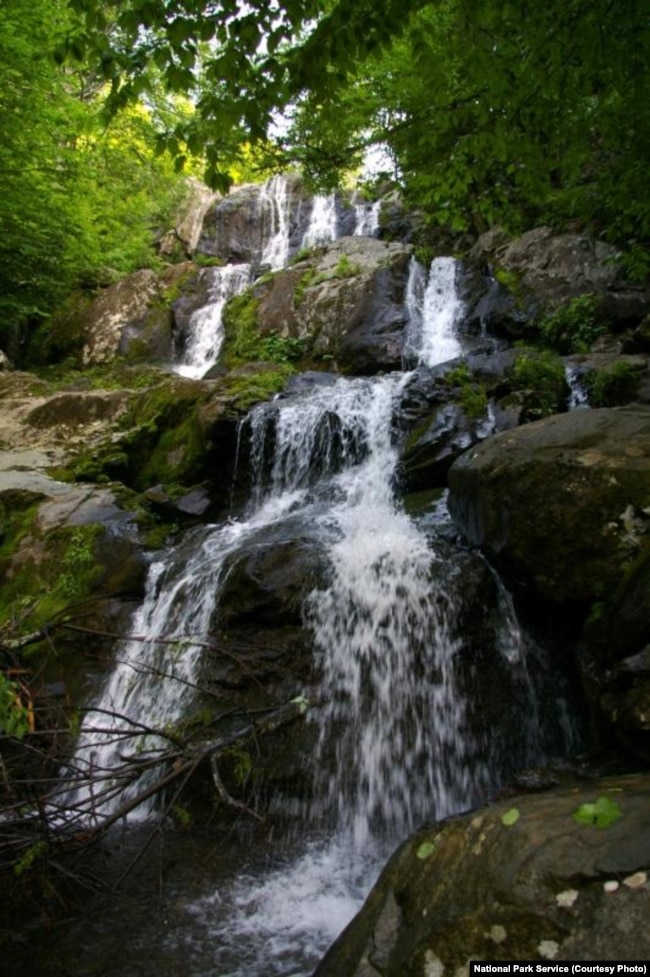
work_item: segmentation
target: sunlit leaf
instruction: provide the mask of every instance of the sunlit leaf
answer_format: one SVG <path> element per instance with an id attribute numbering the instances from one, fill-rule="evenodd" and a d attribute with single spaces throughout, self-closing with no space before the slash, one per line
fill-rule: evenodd
<path id="1" fill-rule="evenodd" d="M 516 807 L 512 807 L 502 815 L 501 820 L 502 824 L 507 827 L 513 826 L 520 818 L 520 812 Z"/>
<path id="2" fill-rule="evenodd" d="M 580 824 L 591 825 L 601 828 L 608 828 L 624 815 L 617 803 L 605 795 L 601 795 L 595 803 L 584 803 L 573 812 L 573 819 Z"/>
<path id="3" fill-rule="evenodd" d="M 434 853 L 435 849 L 435 843 L 432 841 L 425 841 L 417 848 L 416 855 L 418 859 L 424 860 L 430 857 Z"/>

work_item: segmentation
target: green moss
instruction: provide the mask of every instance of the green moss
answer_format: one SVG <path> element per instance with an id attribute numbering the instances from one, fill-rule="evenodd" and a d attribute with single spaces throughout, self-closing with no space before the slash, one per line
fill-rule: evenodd
<path id="1" fill-rule="evenodd" d="M 207 447 L 205 437 L 197 416 L 196 410 L 193 410 L 189 417 L 181 423 L 167 429 L 157 438 L 146 459 L 133 474 L 132 484 L 137 488 L 142 490 L 153 484 L 160 483 L 168 487 L 172 483 L 180 483 L 186 486 L 201 480 L 204 475 L 204 460 Z M 149 441 L 148 433 L 142 438 L 145 442 Z M 136 444 L 139 439 L 135 437 Z"/>
<path id="2" fill-rule="evenodd" d="M 159 369 L 147 365 L 133 366 L 118 361 L 108 364 L 80 368 L 74 364 L 45 367 L 37 370 L 38 377 L 48 383 L 48 392 L 100 390 L 141 390 L 160 383 L 161 373 Z"/>
<path id="3" fill-rule="evenodd" d="M 148 549 L 155 550 L 161 549 L 165 547 L 170 536 L 174 534 L 178 529 L 178 523 L 161 522 L 150 526 L 142 535 L 143 543 Z"/>
<path id="4" fill-rule="evenodd" d="M 488 404 L 488 399 L 485 387 L 481 384 L 465 384 L 461 389 L 459 402 L 467 416 L 473 420 L 477 420 L 484 416 L 487 410 Z"/>
<path id="5" fill-rule="evenodd" d="M 269 399 L 275 394 L 282 391 L 288 379 L 294 371 L 290 365 L 281 363 L 274 369 L 270 369 L 244 375 L 225 377 L 225 391 L 236 412 L 244 412 L 257 403 Z"/>
<path id="6" fill-rule="evenodd" d="M 469 419 L 477 420 L 485 415 L 488 405 L 488 398 L 485 386 L 477 382 L 473 382 L 471 372 L 467 363 L 463 362 L 447 372 L 444 377 L 445 384 L 450 387 L 458 388 L 456 399 Z"/>
<path id="7" fill-rule="evenodd" d="M 189 268 L 187 271 L 180 275 L 173 283 L 162 290 L 159 297 L 155 300 L 153 304 L 168 310 L 182 295 L 184 290 L 188 284 L 196 278 L 196 268 Z M 220 260 L 215 260 L 210 263 L 223 264 Z M 197 260 L 196 264 L 205 264 L 209 262 L 198 262 Z"/>
<path id="8" fill-rule="evenodd" d="M 611 407 L 623 405 L 633 400 L 637 395 L 640 379 L 638 369 L 635 364 L 622 360 L 602 368 L 589 372 L 585 378 L 585 385 L 588 392 L 590 404 L 594 407 Z"/>
<path id="9" fill-rule="evenodd" d="M 117 480 L 140 492 L 158 482 L 164 484 L 167 490 L 169 485 L 189 486 L 205 478 L 203 467 L 206 443 L 199 415 L 201 406 L 211 393 L 209 389 L 192 381 L 169 377 L 163 382 L 147 388 L 132 398 L 127 409 L 117 423 L 114 431 L 103 443 L 78 453 L 64 469 L 58 469 L 55 476 L 62 480 L 101 483 Z"/>
<path id="10" fill-rule="evenodd" d="M 294 307 L 297 308 L 301 305 L 304 299 L 307 288 L 314 284 L 314 281 L 316 277 L 316 271 L 314 267 L 309 267 L 301 276 L 294 289 L 293 299 Z"/>
<path id="11" fill-rule="evenodd" d="M 494 279 L 513 296 L 517 299 L 521 294 L 521 285 L 519 276 L 516 273 L 504 268 L 497 268 L 494 272 Z"/>
<path id="12" fill-rule="evenodd" d="M 340 257 L 333 273 L 332 277 L 339 279 L 356 276 L 364 269 L 357 263 L 352 262 L 347 254 L 343 253 Z"/>
<path id="13" fill-rule="evenodd" d="M 455 387 L 456 386 L 461 386 L 471 381 L 471 374 L 467 363 L 463 362 L 456 367 L 446 372 L 444 376 L 444 381 L 447 386 Z"/>
<path id="14" fill-rule="evenodd" d="M 225 263 L 224 259 L 214 256 L 210 256 L 199 253 L 194 255 L 193 261 L 200 267 L 222 267 Z"/>
<path id="15" fill-rule="evenodd" d="M 14 632 L 34 630 L 56 617 L 69 605 L 84 599 L 92 593 L 101 577 L 103 569 L 97 563 L 95 550 L 97 538 L 104 531 L 100 525 L 58 528 L 43 535 L 37 524 L 37 507 L 32 507 L 14 518 L 0 550 L 0 576 L 3 580 L 0 599 L 0 628 Z"/>
<path id="16" fill-rule="evenodd" d="M 230 368 L 248 362 L 260 359 L 260 339 L 258 313 L 259 303 L 252 290 L 248 289 L 241 294 L 230 299 L 225 306 L 223 314 L 223 320 L 225 336 L 223 347 L 222 359 L 226 366 Z"/>
<path id="17" fill-rule="evenodd" d="M 304 359 L 308 354 L 309 342 L 295 337 L 284 337 L 273 331 L 262 334 L 259 329 L 258 313 L 259 301 L 250 289 L 241 295 L 235 297 L 228 302 L 224 311 L 225 338 L 222 357 L 224 363 L 231 369 L 248 363 L 261 361 L 276 364 L 286 364 Z"/>

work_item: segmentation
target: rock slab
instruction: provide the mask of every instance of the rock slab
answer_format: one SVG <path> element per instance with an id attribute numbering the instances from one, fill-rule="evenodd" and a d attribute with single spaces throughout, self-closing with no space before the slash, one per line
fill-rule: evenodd
<path id="1" fill-rule="evenodd" d="M 489 438 L 460 457 L 449 471 L 450 496 L 449 505 L 452 516 L 468 539 L 497 557 L 502 557 L 533 584 L 539 595 L 556 602 L 601 600 L 614 590 L 650 541 L 650 409 L 644 405 L 621 408 L 578 411 L 550 417 Z"/>
<path id="2" fill-rule="evenodd" d="M 650 909 L 650 776 L 634 775 L 560 788 L 541 794 L 515 797 L 484 809 L 429 827 L 412 836 L 392 857 L 362 909 L 327 954 L 313 977 L 459 977 L 469 972 L 469 961 L 644 960 L 650 953 L 650 932 L 646 923 Z"/>

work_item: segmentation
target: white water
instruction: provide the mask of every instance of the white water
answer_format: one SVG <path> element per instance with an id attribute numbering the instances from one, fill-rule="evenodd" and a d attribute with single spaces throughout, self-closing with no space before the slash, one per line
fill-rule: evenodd
<path id="1" fill-rule="evenodd" d="M 184 353 L 182 361 L 175 366 L 175 371 L 182 376 L 196 379 L 202 377 L 217 360 L 224 337 L 222 315 L 226 303 L 230 298 L 243 292 L 250 282 L 251 268 L 248 263 L 205 269 L 201 272 L 202 277 L 208 281 L 208 302 L 192 314 L 188 327 L 189 338 Z"/>
<path id="2" fill-rule="evenodd" d="M 208 282 L 208 302 L 192 314 L 187 331 L 189 337 L 181 358 L 173 367 L 175 373 L 189 378 L 200 379 L 217 361 L 224 337 L 222 317 L 225 304 L 230 298 L 243 292 L 252 282 L 251 264 L 241 263 L 201 270 L 201 277 Z M 263 269 L 276 271 L 286 267 L 289 258 L 291 241 L 292 207 L 292 182 L 287 175 L 281 174 L 273 177 L 260 187 L 257 207 L 260 232 L 259 264 Z M 314 196 L 308 227 L 303 236 L 301 246 L 307 248 L 329 243 L 339 237 L 336 193 Z M 355 204 L 356 220 L 354 234 L 372 236 L 377 232 L 380 202 Z"/>
<path id="3" fill-rule="evenodd" d="M 372 203 L 355 203 L 354 206 L 356 221 L 354 233 L 355 236 L 364 236 L 375 237 L 379 228 L 379 219 L 381 207 L 381 201 L 377 201 Z"/>
<path id="4" fill-rule="evenodd" d="M 313 205 L 308 228 L 302 239 L 302 248 L 308 248 L 328 243 L 337 239 L 338 235 L 338 222 L 336 196 L 334 192 L 328 195 L 318 195 L 313 198 Z"/>
<path id="5" fill-rule="evenodd" d="M 259 263 L 268 270 L 278 270 L 286 266 L 289 255 L 291 204 L 291 183 L 287 175 L 281 174 L 273 177 L 262 186 L 259 197 L 258 218 L 262 231 L 263 246 Z"/>
<path id="6" fill-rule="evenodd" d="M 102 769 L 117 791 L 121 753 L 152 759 L 161 745 L 157 738 L 132 739 L 135 722 L 156 728 L 176 725 L 193 700 L 203 646 L 217 602 L 225 561 L 260 530 L 298 517 L 324 545 L 330 568 L 327 584 L 311 593 L 304 611 L 322 676 L 322 704 L 308 712 L 308 721 L 319 724 L 315 758 L 315 799 L 303 813 L 305 849 L 289 863 L 263 875 L 238 878 L 227 892 L 209 893 L 186 908 L 210 946 L 210 971 L 196 968 L 190 975 L 213 971 L 223 977 L 264 977 L 308 974 L 330 941 L 360 905 L 388 849 L 421 821 L 459 811 L 480 800 L 499 772 L 488 771 L 468 730 L 468 706 L 458 681 L 458 646 L 452 626 L 456 611 L 448 584 L 453 574 L 423 531 L 406 515 L 393 494 L 397 452 L 391 426 L 394 407 L 409 374 L 394 374 L 376 378 L 341 379 L 296 398 L 258 406 L 250 415 L 250 452 L 257 481 L 248 514 L 241 521 L 196 531 L 192 549 L 185 543 L 151 571 L 146 600 L 132 628 L 148 640 L 126 643 L 99 700 L 100 707 L 130 718 L 114 720 L 93 713 L 84 725 L 75 763 L 82 779 L 74 802 L 86 806 L 86 816 L 98 819 L 120 807 L 124 793 L 100 797 L 87 775 Z M 450 259 L 435 259 L 425 285 L 411 285 L 419 360 L 430 365 L 458 354 L 453 330 L 462 308 L 455 291 L 455 263 Z M 503 639 L 503 654 L 510 668 L 519 668 L 525 652 L 508 607 L 509 623 Z M 317 843 L 309 835 L 314 830 L 328 839 Z M 126 790 L 141 790 L 146 778 Z"/>
<path id="7" fill-rule="evenodd" d="M 566 365 L 565 374 L 567 384 L 569 388 L 568 408 L 569 410 L 589 408 L 589 395 L 583 383 L 583 371 L 578 367 Z"/>
<path id="8" fill-rule="evenodd" d="M 462 348 L 456 329 L 462 316 L 464 307 L 456 288 L 457 263 L 452 257 L 438 257 L 433 260 L 427 275 L 421 265 L 413 258 L 411 262 L 406 294 L 406 303 L 409 316 L 409 326 L 405 353 L 406 357 L 414 357 L 421 363 L 430 367 L 452 360 L 461 354 Z"/>

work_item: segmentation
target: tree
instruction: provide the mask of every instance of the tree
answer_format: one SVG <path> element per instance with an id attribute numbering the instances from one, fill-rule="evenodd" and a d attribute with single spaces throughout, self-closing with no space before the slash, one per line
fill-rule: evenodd
<path id="1" fill-rule="evenodd" d="M 0 347 L 19 360 L 28 335 L 39 323 L 43 323 L 75 286 L 94 287 L 155 259 L 151 247 L 158 226 L 164 229 L 184 187 L 168 152 L 161 155 L 157 136 L 173 117 L 175 124 L 190 113 L 189 107 L 157 90 L 153 79 L 149 105 L 132 106 L 107 126 L 102 74 L 86 64 L 57 65 L 52 53 L 75 22 L 64 0 L 7 0 L 0 9 L 0 170 L 4 186 L 0 201 Z"/>
<path id="2" fill-rule="evenodd" d="M 189 125 L 168 133 L 169 146 L 205 147 L 211 183 L 226 185 L 222 163 L 245 138 L 259 144 L 267 138 L 280 111 L 294 122 L 274 143 L 278 165 L 296 160 L 327 183 L 370 143 L 384 142 L 399 166 L 407 192 L 436 220 L 456 228 L 482 228 L 498 221 L 515 230 L 539 219 L 577 219 L 628 248 L 650 239 L 650 206 L 644 178 L 649 138 L 650 80 L 645 68 L 650 52 L 650 12 L 647 0 L 617 6 L 606 0 L 568 0 L 559 7 L 525 0 L 381 0 L 287 0 L 276 6 L 261 0 L 215 4 L 199 0 L 128 0 L 117 13 L 117 32 L 96 42 L 93 30 L 101 14 L 99 0 L 70 0 L 86 22 L 70 42 L 87 51 L 94 48 L 111 83 L 112 108 L 145 91 L 147 66 L 155 62 L 170 90 L 194 92 L 198 112 Z"/>

